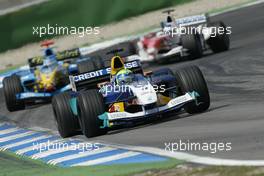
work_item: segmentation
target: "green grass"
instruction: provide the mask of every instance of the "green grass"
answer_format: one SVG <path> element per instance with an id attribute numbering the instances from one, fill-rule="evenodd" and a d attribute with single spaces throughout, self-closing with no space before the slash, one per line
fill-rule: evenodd
<path id="1" fill-rule="evenodd" d="M 26 157 L 22 157 L 9 152 L 0 152 L 0 176 L 20 176 L 22 175 L 29 176 L 80 176 L 84 175 L 91 176 L 130 176 L 139 173 L 143 176 L 183 176 L 181 175 L 190 176 L 207 176 L 211 175 L 224 176 L 264 176 L 264 167 L 256 167 L 236 166 L 232 167 L 222 166 L 212 166 L 190 165 L 186 165 L 183 167 L 176 167 L 180 164 L 184 164 L 184 162 L 172 159 L 167 161 L 154 163 L 132 164 L 115 165 L 101 166 L 86 166 L 82 167 L 62 168 L 61 167 L 48 165 L 40 161 L 36 160 L 32 160 Z"/>
<path id="2" fill-rule="evenodd" d="M 244 176 L 242 175 L 249 176 L 263 176 L 263 171 L 259 174 L 257 174 L 258 167 L 254 167 L 238 166 L 229 167 L 219 166 L 220 167 L 215 166 L 213 167 L 209 167 L 197 170 L 193 170 L 191 175 L 198 174 L 202 175 L 206 175 L 214 173 L 214 174 L 218 174 L 218 176 Z"/>
<path id="3" fill-rule="evenodd" d="M 29 159 L 25 157 L 21 157 L 9 152 L 0 152 L 0 176 L 19 176 L 23 175 L 28 176 L 73 176 L 87 175 L 94 176 L 122 176 L 129 175 L 141 172 L 148 170 L 157 169 L 169 169 L 183 162 L 176 160 L 172 159 L 167 161 L 162 162 L 137 164 L 112 165 L 104 166 L 91 166 L 66 168 L 62 168 L 45 164 L 39 161 Z"/>
<path id="4" fill-rule="evenodd" d="M 29 174 L 34 175 L 40 173 L 40 172 L 45 173 L 46 171 L 44 170 L 55 170 L 58 168 L 50 166 L 49 166 L 41 162 L 34 160 L 29 159 L 25 157 L 18 156 L 12 153 L 6 152 L 0 152 L 0 176 L 8 176 L 23 175 L 27 175 Z"/>
<path id="5" fill-rule="evenodd" d="M 154 0 L 80 0 L 76 1 L 56 0 L 52 0 L 47 2 L 26 8 L 16 12 L 1 16 L 0 17 L 0 25 L 1 23 L 0 34 L 1 41 L 0 46 L 0 52 L 13 48 L 16 48 L 28 43 L 54 37 L 55 36 L 45 36 L 41 38 L 36 35 L 33 35 L 33 26 L 48 26 L 46 24 L 62 26 L 76 26 L 74 27 L 83 26 L 101 26 L 101 25 L 117 21 L 130 17 L 139 15 L 154 10 L 171 6 L 182 3 L 188 2 L 193 0 Z"/>
<path id="6" fill-rule="evenodd" d="M 231 167 L 225 166 L 196 166 L 198 165 L 191 166 L 185 165 L 182 167 L 174 168 L 166 170 L 163 169 L 159 170 L 153 170 L 146 172 L 141 173 L 142 176 L 154 176 L 152 175 L 159 176 L 209 176 L 263 176 L 264 174 L 264 167 L 259 167 L 239 166 L 229 166 Z"/>

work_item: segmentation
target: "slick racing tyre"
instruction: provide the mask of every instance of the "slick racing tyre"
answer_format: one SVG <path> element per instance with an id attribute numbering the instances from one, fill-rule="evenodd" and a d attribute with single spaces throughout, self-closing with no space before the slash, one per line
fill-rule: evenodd
<path id="1" fill-rule="evenodd" d="M 189 51 L 186 51 L 190 54 L 189 57 L 191 59 L 196 59 L 202 57 L 203 53 L 202 42 L 199 34 L 198 34 L 194 31 L 193 30 L 192 34 L 187 34 L 181 35 L 181 41 L 183 48 L 187 49 Z"/>
<path id="2" fill-rule="evenodd" d="M 105 111 L 105 106 L 103 102 L 103 98 L 101 94 L 95 89 L 91 89 L 80 93 L 77 99 L 79 120 L 80 122 L 82 131 L 84 135 L 88 138 L 106 134 L 108 129 L 104 128 L 99 128 L 103 126 L 103 120 L 100 120 L 98 116 L 104 113 Z"/>
<path id="3" fill-rule="evenodd" d="M 12 76 L 4 78 L 3 83 L 3 87 L 5 100 L 7 109 L 11 112 L 25 109 L 25 102 L 22 100 L 18 100 L 16 96 L 16 94 L 21 93 L 23 92 L 23 88 L 21 84 L 20 78 L 16 75 L 12 75 Z"/>
<path id="4" fill-rule="evenodd" d="M 219 22 L 210 23 L 208 27 L 214 27 L 215 30 L 214 31 L 215 34 L 211 35 L 211 36 L 207 41 L 207 43 L 210 47 L 214 53 L 222 52 L 228 50 L 229 50 L 230 46 L 230 38 L 228 34 L 227 33 L 226 25 L 222 22 L 221 21 Z M 219 33 L 219 31 L 223 31 L 224 28 L 224 32 L 223 33 Z"/>
<path id="5" fill-rule="evenodd" d="M 70 92 L 64 92 L 60 94 L 54 96 L 52 100 L 52 106 L 59 133 L 60 133 L 61 137 L 66 138 L 66 137 L 70 137 L 81 133 L 80 131 L 80 127 L 78 119 L 73 113 L 70 106 L 70 102 L 69 102 L 71 97 L 70 94 Z"/>
<path id="6" fill-rule="evenodd" d="M 187 92 L 192 92 L 194 91 L 198 93 L 197 101 L 195 102 L 189 103 L 184 107 L 185 111 L 191 114 L 204 112 L 205 111 L 209 108 L 210 104 L 210 98 L 206 82 L 201 71 L 200 70 L 197 66 L 191 66 L 178 70 L 175 74 L 176 78 L 180 87 L 180 91 L 184 94 Z"/>

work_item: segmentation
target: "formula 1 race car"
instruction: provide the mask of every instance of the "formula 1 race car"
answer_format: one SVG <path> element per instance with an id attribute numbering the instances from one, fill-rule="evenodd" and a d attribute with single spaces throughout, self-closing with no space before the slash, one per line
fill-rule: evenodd
<path id="1" fill-rule="evenodd" d="M 177 58 L 178 60 L 184 56 L 188 56 L 190 59 L 194 59 L 199 58 L 203 55 L 203 51 L 210 49 L 215 53 L 216 53 L 228 50 L 230 45 L 230 40 L 229 36 L 231 33 L 231 29 L 222 22 L 211 22 L 209 17 L 206 14 L 186 17 L 175 20 L 170 14 L 173 10 L 168 10 L 163 12 L 168 14 L 166 22 L 161 22 L 162 29 L 157 32 L 153 32 L 148 34 L 144 36 L 139 40 L 137 44 L 139 49 L 139 53 L 142 62 L 151 62 L 156 61 L 160 63 L 165 63 L 173 59 Z"/>
<path id="2" fill-rule="evenodd" d="M 198 67 L 192 66 L 180 69 L 174 73 L 169 69 L 161 69 L 154 72 L 148 72 L 143 75 L 139 60 L 130 61 L 125 63 L 117 54 L 111 60 L 111 67 L 92 71 L 72 76 L 70 78 L 73 90 L 72 92 L 64 92 L 53 97 L 52 101 L 52 105 L 59 132 L 62 137 L 68 137 L 79 134 L 84 134 L 87 138 L 105 134 L 109 131 L 117 128 L 124 127 L 144 122 L 157 117 L 162 117 L 163 114 L 177 112 L 183 109 L 190 114 L 204 112 L 210 107 L 210 98 L 206 83 L 202 73 Z"/>
<path id="3" fill-rule="evenodd" d="M 18 72 L 7 77 L 3 78 L 3 87 L 7 110 L 11 111 L 15 111 L 25 109 L 26 103 L 33 103 L 50 101 L 52 96 L 58 93 L 70 90 L 71 88 L 68 77 L 71 74 L 78 72 L 78 63 L 86 59 L 79 58 L 78 49 L 69 50 L 61 52 L 55 54 L 53 50 L 49 46 L 54 43 L 50 41 L 45 41 L 40 45 L 46 47 L 44 50 L 44 56 L 39 57 L 35 57 L 28 60 L 29 66 L 29 70 L 22 73 Z M 69 59 L 74 61 L 68 62 Z"/>

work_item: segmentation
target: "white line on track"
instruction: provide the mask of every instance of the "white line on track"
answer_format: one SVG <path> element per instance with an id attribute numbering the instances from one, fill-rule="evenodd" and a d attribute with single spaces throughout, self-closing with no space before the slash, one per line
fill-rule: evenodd
<path id="1" fill-rule="evenodd" d="M 47 138 L 51 137 L 53 136 L 44 135 L 42 136 L 40 136 L 32 138 L 18 142 L 10 144 L 8 144 L 0 147 L 3 149 L 0 149 L 1 150 L 6 150 L 10 148 L 25 144 L 32 142 L 32 145 L 35 145 L 33 144 L 35 140 L 36 141 Z"/>
<path id="2" fill-rule="evenodd" d="M 20 129 L 16 127 L 12 127 L 4 130 L 0 130 L 0 135 L 4 135 L 12 132 L 20 130 Z"/>
<path id="3" fill-rule="evenodd" d="M 130 151 L 128 152 L 123 153 L 110 156 L 106 157 L 98 158 L 100 159 L 91 160 L 75 164 L 71 165 L 72 166 L 86 166 L 99 164 L 108 162 L 121 159 L 130 157 L 135 156 L 140 154 L 142 153 Z"/>
<path id="4" fill-rule="evenodd" d="M 5 142 L 16 139 L 27 136 L 38 133 L 36 132 L 30 131 L 26 131 L 26 132 L 14 135 L 1 138 L 0 137 L 0 142 Z"/>
<path id="5" fill-rule="evenodd" d="M 64 142 L 64 139 L 60 139 L 56 140 L 49 140 L 49 142 L 43 142 L 38 144 L 38 146 L 47 146 L 48 148 L 48 144 L 50 147 L 50 145 L 61 142 Z M 27 147 L 16 151 L 17 152 L 15 153 L 20 155 L 33 150 L 36 149 L 36 146 L 29 146 L 31 147 Z"/>
<path id="6" fill-rule="evenodd" d="M 211 165 L 234 166 L 264 166 L 264 160 L 244 160 L 226 159 L 216 158 L 200 156 L 183 152 L 174 152 L 166 151 L 163 149 L 156 148 L 152 147 L 148 147 L 134 146 L 118 144 L 113 144 L 105 143 L 101 141 L 102 144 L 107 145 L 113 147 L 120 148 L 128 150 L 135 151 L 152 154 L 166 157 L 173 158 L 184 161 L 189 162 L 207 165 Z"/>
<path id="7" fill-rule="evenodd" d="M 116 148 L 104 147 L 102 148 L 89 151 L 86 151 L 84 152 L 71 155 L 62 157 L 57 159 L 55 159 L 48 161 L 49 164 L 53 164 L 53 165 L 66 161 L 78 158 L 85 157 L 101 153 L 111 151 L 116 150 Z"/>
<path id="8" fill-rule="evenodd" d="M 37 159 L 47 157 L 47 156 L 55 154 L 60 153 L 67 151 L 71 151 L 76 149 L 76 146 L 74 145 L 70 145 L 70 144 L 66 147 L 62 147 L 65 145 L 61 144 L 63 145 L 55 145 L 55 148 L 54 149 L 52 148 L 42 152 L 32 155 L 32 159 Z M 57 147 L 59 148 L 56 148 Z"/>

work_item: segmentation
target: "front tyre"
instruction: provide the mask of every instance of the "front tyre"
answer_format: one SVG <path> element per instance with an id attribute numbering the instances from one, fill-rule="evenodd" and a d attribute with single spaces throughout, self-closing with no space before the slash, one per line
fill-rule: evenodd
<path id="1" fill-rule="evenodd" d="M 75 135 L 80 134 L 80 127 L 78 119 L 73 113 L 70 106 L 70 98 L 71 100 L 70 92 L 64 92 L 60 94 L 54 96 L 52 100 L 52 106 L 55 118 L 55 119 L 57 122 L 57 123 L 58 130 L 62 138 L 70 137 Z"/>
<path id="2" fill-rule="evenodd" d="M 25 102 L 22 100 L 18 100 L 16 96 L 18 94 L 23 92 L 24 91 L 19 77 L 17 75 L 14 75 L 4 78 L 3 83 L 3 87 L 5 100 L 7 109 L 11 112 L 25 109 Z"/>
<path id="3" fill-rule="evenodd" d="M 184 107 L 185 111 L 191 114 L 204 112 L 205 111 L 209 108 L 210 104 L 210 98 L 209 93 L 206 82 L 201 71 L 200 70 L 197 66 L 191 66 L 178 70 L 175 74 L 176 78 L 180 87 L 182 94 L 184 94 L 187 92 L 191 92 L 196 91 L 199 95 L 196 102 L 189 103 Z"/>
<path id="4" fill-rule="evenodd" d="M 101 128 L 99 127 L 103 126 L 103 121 L 99 119 L 99 115 L 103 114 L 105 111 L 105 106 L 104 104 L 102 95 L 95 89 L 91 89 L 80 93 L 77 99 L 79 119 L 80 121 L 82 131 L 84 135 L 88 138 L 106 134 L 107 133 L 107 129 L 105 128 Z"/>
<path id="5" fill-rule="evenodd" d="M 191 60 L 201 58 L 203 54 L 203 50 L 202 43 L 200 36 L 197 32 L 193 30 L 194 31 L 190 34 L 185 34 L 181 36 L 181 41 L 183 48 L 188 49 L 189 57 Z"/>
<path id="6" fill-rule="evenodd" d="M 210 37 L 207 41 L 207 43 L 210 47 L 213 52 L 216 53 L 217 53 L 229 50 L 230 46 L 230 38 L 228 32 L 227 34 L 227 29 L 225 24 L 224 23 L 220 21 L 221 22 L 217 22 L 211 23 L 210 22 L 209 27 L 213 27 L 215 30 L 214 35 Z M 218 32 L 220 31 L 223 31 L 223 33 Z"/>

